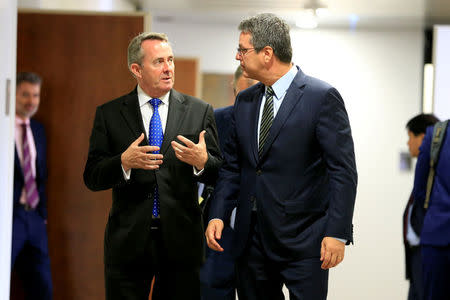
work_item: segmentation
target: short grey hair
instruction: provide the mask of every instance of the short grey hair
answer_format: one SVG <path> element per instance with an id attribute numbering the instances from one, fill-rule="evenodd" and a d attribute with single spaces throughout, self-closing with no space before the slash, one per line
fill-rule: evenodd
<path id="1" fill-rule="evenodd" d="M 270 13 L 262 13 L 244 20 L 240 22 L 238 29 L 245 33 L 251 34 L 251 39 L 250 41 L 254 47 L 256 52 L 261 51 L 264 47 L 269 46 L 273 49 L 275 55 L 281 62 L 290 63 L 292 58 L 292 49 L 289 31 L 290 29 L 287 23 L 275 15 Z"/>
<path id="2" fill-rule="evenodd" d="M 128 47 L 128 54 L 127 59 L 128 67 L 131 71 L 131 65 L 134 63 L 141 65 L 144 54 L 142 50 L 141 45 L 144 40 L 157 40 L 165 42 L 168 42 L 168 38 L 166 34 L 162 33 L 150 32 L 145 32 L 138 35 L 132 39 Z"/>

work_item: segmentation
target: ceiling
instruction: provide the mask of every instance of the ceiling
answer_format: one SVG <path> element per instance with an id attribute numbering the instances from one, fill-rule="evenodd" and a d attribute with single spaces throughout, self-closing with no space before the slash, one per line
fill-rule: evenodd
<path id="1" fill-rule="evenodd" d="M 394 26 L 413 27 L 443 23 L 450 24 L 450 0 L 275 0 L 170 0 L 127 0 L 139 10 L 150 11 L 154 17 L 166 22 L 175 21 L 179 22 L 216 23 L 238 23 L 243 17 L 262 12 L 273 12 L 285 18 L 288 22 L 295 23 L 296 19 L 301 18 L 305 6 L 312 4 L 325 4 L 328 8 L 328 16 L 318 16 L 319 27 L 347 27 L 356 22 L 358 27 L 390 27 Z"/>

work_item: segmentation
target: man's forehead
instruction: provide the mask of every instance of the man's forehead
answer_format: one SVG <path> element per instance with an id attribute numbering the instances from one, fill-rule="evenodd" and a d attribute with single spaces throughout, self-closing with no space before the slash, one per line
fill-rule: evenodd
<path id="1" fill-rule="evenodd" d="M 251 45 L 251 37 L 252 37 L 250 33 L 245 32 L 241 32 L 239 39 L 239 45 Z"/>
<path id="2" fill-rule="evenodd" d="M 40 89 L 40 84 L 36 83 L 29 82 L 25 81 L 24 81 L 19 84 L 18 84 L 16 89 L 31 89 L 35 90 L 36 89 Z"/>

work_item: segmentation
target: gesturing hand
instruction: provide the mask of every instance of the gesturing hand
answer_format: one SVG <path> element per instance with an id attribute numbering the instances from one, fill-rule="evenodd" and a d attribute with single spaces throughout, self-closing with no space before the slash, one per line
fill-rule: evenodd
<path id="1" fill-rule="evenodd" d="M 208 158 L 204 136 L 206 132 L 204 129 L 199 135 L 199 142 L 196 144 L 191 141 L 183 136 L 179 135 L 176 137 L 187 146 L 184 146 L 179 143 L 175 141 L 172 141 L 171 144 L 178 159 L 193 166 L 198 170 L 202 170 L 207 162 Z"/>
<path id="2" fill-rule="evenodd" d="M 126 151 L 122 153 L 121 158 L 122 165 L 125 171 L 127 171 L 130 169 L 142 169 L 151 170 L 158 169 L 162 163 L 163 155 L 159 154 L 152 154 L 147 152 L 150 152 L 159 150 L 159 147 L 155 146 L 138 146 L 144 138 L 143 132 L 127 149 Z"/>
<path id="3" fill-rule="evenodd" d="M 330 237 L 324 237 L 321 244 L 321 256 L 320 260 L 323 262 L 321 266 L 322 269 L 328 269 L 336 266 L 343 261 L 344 257 L 345 249 L 345 244 L 337 239 Z"/>

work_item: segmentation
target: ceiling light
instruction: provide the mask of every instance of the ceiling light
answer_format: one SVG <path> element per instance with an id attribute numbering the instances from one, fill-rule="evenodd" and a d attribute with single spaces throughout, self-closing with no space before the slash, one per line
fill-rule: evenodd
<path id="1" fill-rule="evenodd" d="M 327 15 L 328 11 L 327 6 L 318 0 L 309 0 L 303 7 L 304 11 L 298 18 L 296 22 L 296 26 L 303 29 L 315 29 L 318 25 L 318 17 L 322 17 Z"/>
<path id="2" fill-rule="evenodd" d="M 313 29 L 317 27 L 318 25 L 317 16 L 314 14 L 304 14 L 300 16 L 299 16 L 297 20 L 296 21 L 296 26 L 303 29 Z"/>

